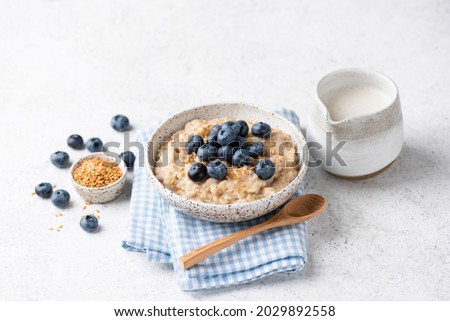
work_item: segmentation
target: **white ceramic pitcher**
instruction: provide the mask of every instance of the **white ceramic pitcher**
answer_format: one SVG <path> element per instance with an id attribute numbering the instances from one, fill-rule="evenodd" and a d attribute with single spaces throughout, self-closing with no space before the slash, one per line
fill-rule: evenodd
<path id="1" fill-rule="evenodd" d="M 314 108 L 310 111 L 307 129 L 307 139 L 310 144 L 310 154 L 326 170 L 335 175 L 352 179 L 360 179 L 374 176 L 388 167 L 398 156 L 403 146 L 403 121 L 398 89 L 394 82 L 386 76 L 376 71 L 360 68 L 348 68 L 335 71 L 322 78 L 318 84 L 316 94 Z M 381 107 L 375 110 L 366 108 L 371 101 L 365 102 L 364 97 L 359 99 L 359 103 L 342 112 L 342 118 L 332 115 L 325 99 L 329 93 L 356 87 L 369 88 L 380 91 L 387 96 Z"/>

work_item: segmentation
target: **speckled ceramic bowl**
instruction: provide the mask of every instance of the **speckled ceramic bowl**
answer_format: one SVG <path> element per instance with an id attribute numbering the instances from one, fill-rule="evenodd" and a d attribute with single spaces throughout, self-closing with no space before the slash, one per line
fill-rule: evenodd
<path id="1" fill-rule="evenodd" d="M 256 107 L 243 104 L 214 104 L 190 109 L 177 114 L 171 117 L 159 126 L 150 136 L 145 152 L 147 171 L 153 187 L 171 205 L 187 215 L 208 221 L 223 222 L 236 222 L 249 220 L 263 215 L 277 208 L 287 201 L 299 187 L 306 172 L 308 160 L 308 153 L 305 139 L 300 131 L 290 122 L 276 113 Z M 165 138 L 182 129 L 186 123 L 194 119 L 211 119 L 221 117 L 231 117 L 237 119 L 243 119 L 266 122 L 274 128 L 280 129 L 291 136 L 293 141 L 296 145 L 302 165 L 295 179 L 283 189 L 271 196 L 250 202 L 226 205 L 205 203 L 187 199 L 167 189 L 156 177 L 154 173 L 155 160 L 157 159 L 157 154 Z"/>
<path id="2" fill-rule="evenodd" d="M 73 165 L 71 168 L 71 177 L 72 183 L 75 189 L 82 199 L 88 202 L 95 203 L 105 203 L 113 200 L 117 198 L 122 192 L 125 186 L 127 169 L 122 160 L 119 165 L 122 172 L 120 179 L 113 183 L 104 187 L 96 188 L 92 188 L 81 185 L 77 183 L 73 177 L 73 173 L 75 169 L 83 160 L 93 158 L 104 158 L 109 160 L 113 160 L 115 159 L 100 152 L 97 153 L 93 153 L 87 156 L 83 157 L 75 163 Z"/>

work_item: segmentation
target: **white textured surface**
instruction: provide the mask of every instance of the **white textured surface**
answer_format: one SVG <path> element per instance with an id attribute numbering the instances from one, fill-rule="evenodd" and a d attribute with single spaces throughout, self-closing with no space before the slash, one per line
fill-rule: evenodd
<path id="1" fill-rule="evenodd" d="M 303 299 L 450 299 L 449 137 L 450 75 L 450 3 L 446 1 L 348 1 L 344 4 L 333 1 L 113 1 L 5 1 L 0 2 L 0 106 L 1 110 L 0 189 L 2 208 L 0 215 L 0 299 Z M 129 190 L 116 202 L 100 207 L 102 232 L 90 235 L 77 227 L 83 204 L 70 185 L 69 171 L 55 168 L 47 161 L 51 152 L 65 148 L 65 138 L 76 132 L 86 137 L 98 136 L 107 141 L 122 138 L 109 127 L 109 118 L 117 112 L 127 113 L 136 129 L 147 127 L 168 112 L 207 103 L 240 101 L 270 108 L 293 107 L 303 119 L 312 101 L 315 83 L 328 71 L 345 66 L 364 66 L 380 70 L 393 78 L 398 84 L 404 109 L 406 143 L 400 158 L 388 171 L 367 181 L 343 181 L 318 170 L 309 171 L 306 178 L 307 191 L 325 194 L 330 201 L 329 211 L 309 224 L 309 265 L 301 274 L 275 276 L 247 285 L 220 290 L 191 293 L 180 292 L 171 267 L 146 263 L 142 254 L 126 252 L 120 248 L 121 235 L 127 219 Z M 60 220 L 65 227 L 59 233 L 47 231 L 48 227 L 57 225 L 52 204 L 29 195 L 36 184 L 48 180 L 70 191 L 73 201 Z M 68 150 L 73 160 L 85 153 Z"/>

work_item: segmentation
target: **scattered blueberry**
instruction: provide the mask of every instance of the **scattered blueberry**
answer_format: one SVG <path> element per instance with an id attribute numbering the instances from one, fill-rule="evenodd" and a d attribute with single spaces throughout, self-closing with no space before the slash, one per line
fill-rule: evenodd
<path id="1" fill-rule="evenodd" d="M 253 135 L 260 137 L 266 138 L 270 136 L 271 131 L 271 127 L 267 123 L 259 122 L 257 123 L 255 123 L 252 127 L 252 131 Z"/>
<path id="2" fill-rule="evenodd" d="M 251 157 L 256 158 L 259 156 L 262 156 L 264 152 L 264 143 L 260 141 L 255 141 L 248 149 Z"/>
<path id="3" fill-rule="evenodd" d="M 53 189 L 51 184 L 49 183 L 39 183 L 35 188 L 35 194 L 42 198 L 46 198 L 46 199 L 51 197 Z"/>
<path id="4" fill-rule="evenodd" d="M 185 147 L 189 155 L 190 154 L 195 152 L 196 154 L 198 150 L 204 143 L 203 139 L 201 136 L 197 135 L 190 135 L 187 142 L 186 141 Z"/>
<path id="5" fill-rule="evenodd" d="M 126 116 L 119 114 L 117 115 L 115 115 L 111 120 L 111 124 L 112 128 L 116 130 L 116 131 L 123 132 L 127 131 L 129 127 L 129 120 Z"/>
<path id="6" fill-rule="evenodd" d="M 68 166 L 69 162 L 69 156 L 66 152 L 60 151 L 58 151 L 50 155 L 50 157 L 51 163 L 55 166 L 59 168 L 64 168 Z"/>
<path id="7" fill-rule="evenodd" d="M 225 164 L 224 164 L 219 160 L 214 160 L 207 165 L 207 173 L 209 177 L 219 180 L 222 180 L 227 174 L 227 168 Z"/>
<path id="8" fill-rule="evenodd" d="M 84 145 L 84 143 L 83 138 L 79 135 L 75 134 L 68 136 L 67 142 L 68 146 L 75 149 L 82 149 Z"/>
<path id="9" fill-rule="evenodd" d="M 119 156 L 124 162 L 127 167 L 129 168 L 133 167 L 134 163 L 136 158 L 133 152 L 129 151 L 122 152 Z"/>
<path id="10" fill-rule="evenodd" d="M 248 135 L 249 129 L 248 125 L 245 121 L 241 120 L 237 120 L 239 121 L 234 122 L 232 126 L 231 126 L 235 131 L 237 134 L 243 137 L 245 137 Z"/>
<path id="11" fill-rule="evenodd" d="M 87 216 L 83 216 L 80 221 L 80 226 L 84 231 L 89 232 L 94 232 L 98 227 L 98 218 L 93 215 L 85 215 Z"/>
<path id="12" fill-rule="evenodd" d="M 210 161 L 216 158 L 217 156 L 217 149 L 215 146 L 208 144 L 204 144 L 199 148 L 197 152 L 197 156 L 200 160 L 205 161 Z"/>
<path id="13" fill-rule="evenodd" d="M 218 138 L 217 139 L 218 143 L 222 145 L 223 146 L 228 145 L 234 141 L 236 140 L 236 133 L 231 126 L 226 126 L 225 128 L 223 124 L 222 127 L 218 134 Z"/>
<path id="14" fill-rule="evenodd" d="M 273 162 L 267 159 L 262 159 L 264 160 L 259 161 L 255 168 L 255 172 L 259 178 L 265 180 L 269 179 L 274 175 L 275 171 L 275 166 Z"/>
<path id="15" fill-rule="evenodd" d="M 197 182 L 203 181 L 207 176 L 207 170 L 206 166 L 202 163 L 197 163 L 193 165 L 192 165 L 188 171 L 188 176 L 192 181 Z"/>
<path id="16" fill-rule="evenodd" d="M 53 192 L 51 198 L 52 203 L 57 207 L 62 209 L 66 208 L 69 204 L 70 199 L 70 195 L 67 191 L 60 189 Z"/>
<path id="17" fill-rule="evenodd" d="M 248 150 L 244 149 L 238 149 L 234 154 L 232 158 L 232 163 L 237 166 L 240 167 L 244 167 L 242 166 L 247 165 L 250 163 L 251 159 L 250 155 Z"/>
<path id="18" fill-rule="evenodd" d="M 232 161 L 232 159 L 235 148 L 230 145 L 225 145 L 227 146 L 223 146 L 218 149 L 218 158 L 223 161 L 228 161 L 230 164 Z"/>
<path id="19" fill-rule="evenodd" d="M 96 137 L 92 138 L 90 138 L 86 143 L 86 145 L 87 149 L 91 152 L 99 152 L 103 150 L 103 143 L 100 138 Z"/>

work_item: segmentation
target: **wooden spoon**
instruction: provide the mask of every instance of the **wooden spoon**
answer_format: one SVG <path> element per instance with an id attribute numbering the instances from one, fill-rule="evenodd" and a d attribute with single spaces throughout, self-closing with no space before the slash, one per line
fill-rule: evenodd
<path id="1" fill-rule="evenodd" d="M 264 222 L 214 241 L 195 250 L 181 257 L 180 260 L 181 264 L 184 269 L 188 269 L 216 253 L 235 243 L 244 239 L 250 236 L 269 229 L 289 225 L 293 225 L 305 221 L 321 214 L 325 209 L 327 205 L 326 199 L 323 196 L 315 194 L 306 194 L 290 201 L 276 214 L 271 218 Z"/>

